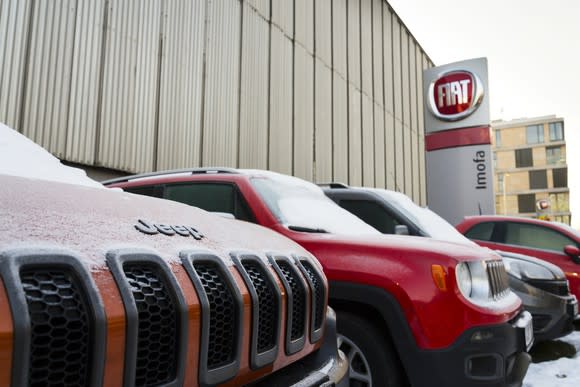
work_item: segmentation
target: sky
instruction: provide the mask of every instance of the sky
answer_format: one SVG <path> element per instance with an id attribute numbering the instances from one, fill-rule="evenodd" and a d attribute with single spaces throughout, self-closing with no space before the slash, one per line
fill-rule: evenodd
<path id="1" fill-rule="evenodd" d="M 572 225 L 580 230 L 580 0 L 553 0 L 549 1 L 529 0 L 387 0 L 436 65 L 441 65 L 470 58 L 487 57 L 489 70 L 489 90 L 492 120 L 556 115 L 564 119 L 567 145 L 568 181 L 571 197 Z"/>

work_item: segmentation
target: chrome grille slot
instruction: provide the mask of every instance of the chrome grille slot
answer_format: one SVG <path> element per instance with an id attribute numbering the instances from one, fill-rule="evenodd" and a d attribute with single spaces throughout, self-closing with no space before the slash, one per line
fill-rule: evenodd
<path id="1" fill-rule="evenodd" d="M 71 271 L 65 269 L 51 268 L 25 268 L 19 273 L 27 304 L 31 327 L 29 373 L 29 386 L 84 386 L 90 382 L 91 374 L 92 339 L 94 336 L 92 319 L 86 298 L 78 281 Z"/>
<path id="2" fill-rule="evenodd" d="M 503 297 L 507 295 L 509 291 L 509 280 L 503 261 L 499 260 L 494 260 L 490 261 L 486 261 L 486 269 L 490 286 L 490 298 L 496 300 Z"/>

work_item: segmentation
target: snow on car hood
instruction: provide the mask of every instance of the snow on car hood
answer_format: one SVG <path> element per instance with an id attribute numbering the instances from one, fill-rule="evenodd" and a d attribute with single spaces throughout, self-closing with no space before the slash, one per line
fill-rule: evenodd
<path id="1" fill-rule="evenodd" d="M 4 124 L 0 123 L 0 174 L 66 183 L 98 188 L 104 188 L 101 184 L 89 178 L 83 170 L 63 165 L 59 160 L 44 149 L 23 135 L 12 129 Z"/>

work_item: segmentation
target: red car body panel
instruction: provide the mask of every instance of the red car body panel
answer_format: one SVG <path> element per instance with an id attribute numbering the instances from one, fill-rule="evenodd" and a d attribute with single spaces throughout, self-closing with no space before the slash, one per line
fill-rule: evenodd
<path id="1" fill-rule="evenodd" d="M 254 216 L 258 224 L 274 230 L 293 240 L 317 257 L 322 266 L 329 281 L 344 281 L 368 285 L 384 289 L 395 297 L 403 310 L 418 346 L 423 349 L 442 349 L 449 346 L 468 328 L 505 323 L 516 317 L 520 310 L 521 302 L 518 298 L 502 308 L 492 310 L 476 306 L 465 299 L 457 289 L 454 268 L 460 261 L 501 259 L 485 251 L 460 245 L 423 238 L 406 236 L 380 235 L 373 237 L 340 236 L 331 234 L 298 232 L 290 230 L 276 219 L 250 182 L 251 174 L 204 174 L 169 175 L 139 179 L 108 186 L 125 188 L 184 182 L 216 182 L 236 184 Z M 435 287 L 431 269 L 432 263 L 445 267 L 448 291 L 441 291 Z"/>
<path id="2" fill-rule="evenodd" d="M 572 261 L 571 257 L 567 255 L 562 251 L 561 252 L 496 242 L 479 240 L 474 239 L 475 242 L 482 246 L 488 247 L 492 249 L 501 250 L 534 256 L 552 263 L 560 267 L 564 272 L 569 282 L 570 292 L 580 299 L 580 265 Z M 578 247 L 580 247 L 580 238 L 558 223 L 534 219 L 517 217 L 501 216 L 472 216 L 466 218 L 455 227 L 463 234 L 465 234 L 476 225 L 491 222 L 511 222 L 531 224 L 555 231 L 575 241 Z"/>

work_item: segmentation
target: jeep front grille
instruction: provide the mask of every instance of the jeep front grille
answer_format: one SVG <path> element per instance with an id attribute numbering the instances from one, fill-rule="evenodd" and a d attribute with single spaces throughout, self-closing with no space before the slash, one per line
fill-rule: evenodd
<path id="1" fill-rule="evenodd" d="M 293 265 L 287 261 L 283 260 L 278 260 L 277 263 L 281 271 L 283 276 L 288 283 L 292 296 L 292 303 L 287 307 L 291 311 L 290 332 L 291 332 L 290 339 L 293 341 L 297 340 L 304 336 L 305 332 L 306 306 L 306 290 L 302 281 L 300 280 L 298 272 L 292 267 Z"/>
<path id="2" fill-rule="evenodd" d="M 29 386 L 82 386 L 87 385 L 90 379 L 91 338 L 93 337 L 92 321 L 86 299 L 81 290 L 76 279 L 69 270 L 54 268 L 24 268 L 19 275 L 25 295 L 29 313 L 31 329 L 29 371 Z"/>
<path id="3" fill-rule="evenodd" d="M 503 297 L 509 293 L 509 280 L 503 261 L 499 260 L 491 260 L 486 262 L 486 269 L 490 286 L 490 298 L 495 300 L 499 299 Z"/>
<path id="4" fill-rule="evenodd" d="M 138 315 L 138 335 L 135 386 L 153 386 L 169 382 L 175 379 L 176 373 L 178 320 L 174 302 L 163 277 L 154 266 L 141 263 L 128 263 L 123 267 L 126 278 L 132 292 Z"/>

